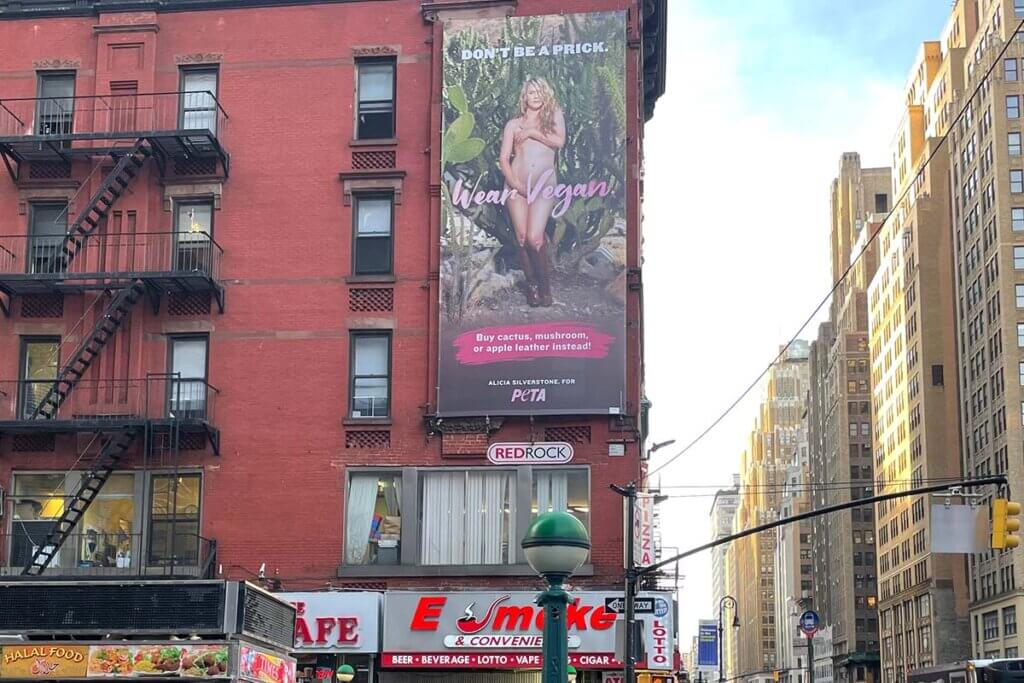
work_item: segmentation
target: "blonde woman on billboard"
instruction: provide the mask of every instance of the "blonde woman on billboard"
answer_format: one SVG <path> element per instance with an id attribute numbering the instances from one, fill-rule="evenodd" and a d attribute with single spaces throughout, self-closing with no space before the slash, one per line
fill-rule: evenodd
<path id="1" fill-rule="evenodd" d="M 549 84 L 542 77 L 528 77 L 521 87 L 518 104 L 518 115 L 507 123 L 504 129 L 500 154 L 500 165 L 507 187 L 515 192 L 506 203 L 517 239 L 520 262 L 525 276 L 526 297 L 530 306 L 551 306 L 553 302 L 551 290 L 551 262 L 550 245 L 546 238 L 546 226 L 556 202 L 554 194 L 543 190 L 557 185 L 556 154 L 566 142 L 564 115 Z"/>

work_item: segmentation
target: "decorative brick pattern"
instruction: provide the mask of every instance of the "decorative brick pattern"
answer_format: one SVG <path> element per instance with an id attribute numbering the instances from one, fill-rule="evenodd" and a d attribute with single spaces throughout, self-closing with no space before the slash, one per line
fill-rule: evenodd
<path id="1" fill-rule="evenodd" d="M 577 425 L 575 426 L 563 426 L 549 427 L 545 428 L 545 441 L 556 441 L 579 445 L 591 443 L 591 426 Z"/>
<path id="2" fill-rule="evenodd" d="M 352 153 L 352 166 L 353 170 L 366 170 L 389 169 L 395 168 L 396 160 L 396 153 L 392 150 L 387 151 L 356 151 Z"/>
<path id="3" fill-rule="evenodd" d="M 217 171 L 217 160 L 214 158 L 190 158 L 186 159 L 176 158 L 174 161 L 174 173 L 177 175 L 216 175 Z"/>
<path id="4" fill-rule="evenodd" d="M 28 177 L 31 179 L 66 179 L 71 177 L 71 167 L 70 163 L 63 161 L 35 161 L 30 164 Z"/>
<path id="5" fill-rule="evenodd" d="M 389 287 L 379 288 L 354 288 L 349 290 L 349 312 L 387 312 L 393 310 L 393 289 Z"/>
<path id="6" fill-rule="evenodd" d="M 194 451 L 203 450 L 206 446 L 206 434 L 202 432 L 190 432 L 180 434 L 179 439 L 179 450 L 184 451 Z"/>
<path id="7" fill-rule="evenodd" d="M 442 449 L 441 453 L 443 457 L 472 457 L 485 455 L 489 445 L 488 433 L 482 432 L 476 433 L 442 433 Z"/>
<path id="8" fill-rule="evenodd" d="M 186 294 L 172 292 L 168 294 L 167 306 L 168 314 L 174 316 L 208 315 L 211 311 L 211 297 L 209 292 L 185 293 Z"/>
<path id="9" fill-rule="evenodd" d="M 25 295 L 21 300 L 21 316 L 24 318 L 62 318 L 64 313 L 63 298 L 63 294 L 38 294 L 36 295 Z"/>
<path id="10" fill-rule="evenodd" d="M 12 452 L 53 452 L 55 449 L 55 435 L 51 434 L 15 434 L 12 438 Z"/>
<path id="11" fill-rule="evenodd" d="M 390 448 L 390 430 L 360 430 L 358 431 L 346 431 L 345 449 L 354 449 L 377 450 Z"/>

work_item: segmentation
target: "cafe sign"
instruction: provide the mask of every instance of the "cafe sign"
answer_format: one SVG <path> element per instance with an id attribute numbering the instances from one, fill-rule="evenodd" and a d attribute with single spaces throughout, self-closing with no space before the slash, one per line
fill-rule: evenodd
<path id="1" fill-rule="evenodd" d="M 289 592 L 278 594 L 280 598 L 289 602 L 296 608 L 295 639 L 295 651 L 312 652 L 377 653 L 379 649 L 379 627 L 383 596 L 380 592 L 321 592 Z"/>
<path id="2" fill-rule="evenodd" d="M 17 646 L 3 646 L 0 650 L 0 679 L 44 679 L 85 678 L 88 667 L 88 647 L 68 645 L 22 645 Z"/>

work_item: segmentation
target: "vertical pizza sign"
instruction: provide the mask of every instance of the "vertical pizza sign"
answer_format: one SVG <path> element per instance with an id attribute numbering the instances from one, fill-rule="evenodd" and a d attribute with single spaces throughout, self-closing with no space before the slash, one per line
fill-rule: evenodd
<path id="1" fill-rule="evenodd" d="M 444 36 L 444 95 L 442 101 L 439 414 L 485 414 L 612 413 L 620 411 L 625 401 L 626 192 L 625 12 L 591 13 L 447 21 Z"/>

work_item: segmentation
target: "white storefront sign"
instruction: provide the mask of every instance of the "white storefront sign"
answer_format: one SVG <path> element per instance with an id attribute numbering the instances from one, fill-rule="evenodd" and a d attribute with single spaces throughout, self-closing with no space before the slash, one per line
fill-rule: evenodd
<path id="1" fill-rule="evenodd" d="M 301 652 L 379 653 L 379 628 L 383 594 L 372 592 L 286 592 L 277 595 L 296 606 L 295 651 Z"/>
<path id="2" fill-rule="evenodd" d="M 491 444 L 486 453 L 489 461 L 495 464 L 530 464 L 534 465 L 555 464 L 564 464 L 569 462 L 573 459 L 574 451 L 571 444 L 564 442 L 503 442 Z"/>

